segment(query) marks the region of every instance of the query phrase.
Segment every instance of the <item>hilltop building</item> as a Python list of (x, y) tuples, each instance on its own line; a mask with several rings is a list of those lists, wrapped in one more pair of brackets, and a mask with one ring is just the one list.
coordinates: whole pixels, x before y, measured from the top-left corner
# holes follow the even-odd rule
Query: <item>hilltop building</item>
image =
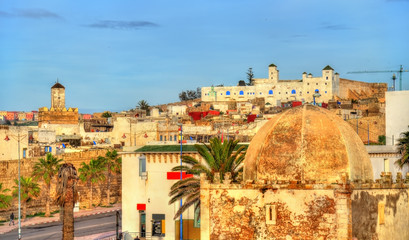
[(340, 78), (340, 75), (334, 71), (332, 67), (328, 65), (322, 69), (322, 76), (314, 77), (309, 73), (304, 72), (301, 79), (293, 80), (281, 80), (279, 77), (279, 71), (275, 64), (270, 64), (268, 68), (268, 79), (259, 79), (255, 78), (250, 86), (240, 86), (202, 87), (202, 101), (209, 102), (215, 102), (238, 101), (240, 102), (253, 100), (259, 98), (263, 98), (266, 105), (280, 106), (284, 102), (294, 101), (313, 102), (313, 95), (319, 92), (320, 96), (316, 101), (325, 102), (336, 99), (356, 99), (365, 98), (377, 94), (384, 97), (384, 92), (388, 89), (386, 84), (359, 82)]

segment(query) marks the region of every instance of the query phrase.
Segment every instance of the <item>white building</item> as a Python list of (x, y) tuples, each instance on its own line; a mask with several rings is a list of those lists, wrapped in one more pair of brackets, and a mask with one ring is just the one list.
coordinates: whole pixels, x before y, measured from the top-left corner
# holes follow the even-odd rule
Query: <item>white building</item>
[(279, 72), (276, 65), (270, 64), (268, 68), (268, 79), (254, 79), (251, 86), (206, 87), (202, 87), (202, 101), (212, 102), (213, 101), (246, 101), (258, 98), (265, 98), (265, 104), (269, 103), (273, 105), (280, 105), (280, 103), (294, 100), (301, 101), (312, 102), (314, 93), (318, 92), (322, 95), (319, 99), (320, 102), (327, 102), (335, 95), (339, 95), (339, 87), (340, 83), (339, 74), (334, 72), (334, 69), (327, 65), (322, 71), (322, 76), (314, 77), (312, 75), (305, 72), (302, 75), (302, 79), (294, 80), (279, 80)]
[[(163, 151), (164, 148), (169, 149), (170, 145), (159, 145), (157, 146), (146, 146), (135, 153), (126, 153), (122, 155), (122, 232), (128, 232), (132, 237), (141, 236), (152, 237), (152, 239), (164, 239), (168, 240), (179, 239), (179, 218), (175, 222), (173, 219), (179, 207), (179, 202), (169, 205), (169, 194), (171, 186), (180, 178), (180, 172), (172, 172), (172, 168), (180, 164), (180, 147), (177, 145), (172, 145), (171, 150)], [(192, 207), (183, 213), (183, 233), (184, 239), (200, 239), (200, 230), (198, 221), (195, 221), (195, 216)], [(197, 153), (184, 151), (183, 154), (188, 154), (198, 158)], [(160, 231), (160, 234), (155, 234), (155, 228)], [(186, 173), (181, 176), (186, 177)]]
[(386, 108), (385, 112), (386, 112), (385, 116), (386, 126), (386, 145), (393, 145), (397, 144), (397, 139), (399, 139), (402, 132), (409, 131), (409, 91), (390, 91), (386, 93)]

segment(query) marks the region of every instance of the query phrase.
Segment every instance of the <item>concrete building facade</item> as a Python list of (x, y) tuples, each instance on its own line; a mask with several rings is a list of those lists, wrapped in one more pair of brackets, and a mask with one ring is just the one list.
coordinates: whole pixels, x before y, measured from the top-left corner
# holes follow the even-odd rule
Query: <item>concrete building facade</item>
[[(168, 240), (179, 239), (179, 220), (174, 218), (175, 214), (179, 208), (179, 201), (169, 206), (169, 194), (171, 186), (180, 178), (180, 172), (173, 172), (171, 168), (180, 165), (180, 153), (176, 144), (176, 151), (144, 151), (136, 153), (124, 153), (122, 156), (122, 232), (127, 232), (132, 236), (147, 237), (150, 239), (163, 239)], [(200, 239), (200, 228), (195, 221), (194, 210), (191, 208), (183, 213), (183, 233), (184, 239)], [(155, 234), (154, 227), (160, 225), (162, 234)], [(196, 157), (199, 155), (193, 152), (185, 152), (182, 154), (187, 154)], [(184, 178), (189, 176), (183, 174)]]
[(397, 144), (397, 139), (399, 139), (402, 132), (409, 131), (409, 91), (391, 91), (386, 93), (386, 104), (385, 108), (386, 116), (386, 145), (393, 145)]

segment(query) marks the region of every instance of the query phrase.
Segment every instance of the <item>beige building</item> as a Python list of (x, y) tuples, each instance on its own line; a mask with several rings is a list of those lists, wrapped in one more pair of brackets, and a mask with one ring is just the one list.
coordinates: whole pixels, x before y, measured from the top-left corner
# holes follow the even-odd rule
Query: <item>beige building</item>
[(321, 95), (319, 101), (327, 102), (334, 97), (332, 95), (339, 95), (339, 74), (334, 72), (334, 69), (327, 65), (322, 71), (322, 76), (317, 77), (313, 77), (312, 74), (302, 73), (302, 79), (296, 80), (283, 80), (279, 79), (279, 71), (276, 65), (270, 64), (268, 68), (268, 79), (254, 79), (254, 80), (251, 86), (212, 87), (202, 87), (202, 101), (247, 101), (259, 98), (264, 98), (266, 104), (278, 105), (282, 102), (293, 101), (303, 101), (312, 102), (314, 93), (319, 92)]
[(409, 176), (402, 180), (402, 174), (398, 174), (394, 182), (390, 172), (381, 172), (381, 179), (374, 181), (373, 171), (368, 154), (359, 138), (350, 126), (336, 115), (324, 109), (310, 105), (304, 105), (286, 111), (278, 115), (265, 124), (255, 136), (249, 146), (244, 163), (243, 181), (239, 184), (232, 184), (228, 174), (223, 182), (209, 182), (202, 174), (201, 183), (201, 239), (301, 239), (305, 240), (328, 239), (340, 240), (353, 239), (397, 239), (402, 240), (409, 239), (409, 231), (407, 227), (409, 223), (408, 200)]
[(317, 102), (327, 102), (332, 99), (336, 98), (347, 99), (351, 98), (356, 99), (365, 98), (377, 94), (382, 97), (387, 88), (387, 84), (368, 83), (344, 79), (340, 79), (339, 74), (335, 72), (333, 68), (328, 65), (322, 70), (322, 75), (316, 77), (309, 73), (304, 72), (301, 79), (291, 80), (281, 80), (279, 77), (279, 71), (276, 65), (270, 64), (268, 68), (268, 78), (264, 79), (254, 79), (251, 86), (234, 86), (212, 87), (202, 87), (202, 101), (209, 102), (246, 101), (253, 100), (259, 98), (264, 98), (266, 105), (280, 106), (282, 102), (295, 101), (313, 102), (313, 94), (318, 93), (322, 96), (316, 99)]
[[(175, 214), (179, 208), (179, 202), (169, 205), (169, 194), (171, 186), (180, 179), (180, 172), (173, 172), (171, 168), (180, 165), (180, 145), (150, 146), (148, 145), (134, 153), (126, 153), (122, 155), (122, 232), (126, 232), (134, 238), (137, 236), (149, 239), (159, 239), (170, 240), (179, 239), (179, 219), (173, 220)], [(195, 222), (195, 216), (193, 207), (183, 213), (183, 233), (184, 239), (200, 239), (200, 230), (197, 216)], [(200, 156), (195, 152), (188, 150), (182, 153), (196, 157)], [(159, 233), (153, 229), (159, 227)], [(185, 173), (182, 177), (187, 177)]]

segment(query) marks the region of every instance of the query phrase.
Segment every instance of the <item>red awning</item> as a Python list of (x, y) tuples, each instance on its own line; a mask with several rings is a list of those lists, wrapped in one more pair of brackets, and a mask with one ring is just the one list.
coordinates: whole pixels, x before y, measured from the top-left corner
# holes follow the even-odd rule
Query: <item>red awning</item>
[[(167, 172), (167, 179), (170, 180), (180, 180), (180, 172)], [(182, 172), (182, 179), (184, 179), (189, 178), (194, 176), (191, 174), (186, 174), (186, 172)]]
[(137, 204), (137, 210), (146, 210), (146, 204)]

